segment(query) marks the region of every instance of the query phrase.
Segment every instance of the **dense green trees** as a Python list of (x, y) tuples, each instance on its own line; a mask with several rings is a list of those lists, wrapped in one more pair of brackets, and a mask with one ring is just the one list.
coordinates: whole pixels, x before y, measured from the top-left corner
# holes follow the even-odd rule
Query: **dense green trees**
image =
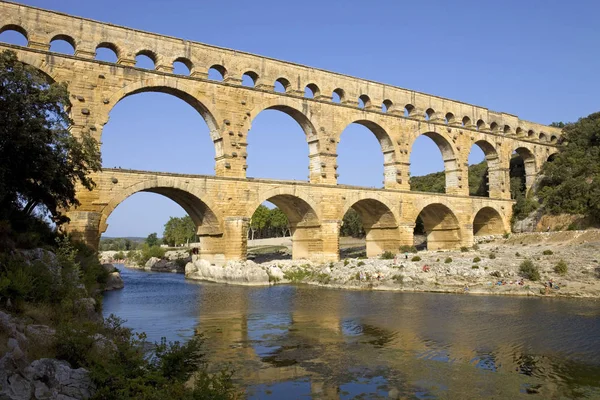
[(363, 228), (362, 221), (358, 213), (351, 207), (346, 213), (343, 218), (342, 225), (340, 229), (340, 236), (347, 237), (351, 237), (360, 238), (365, 237), (365, 232)]
[(170, 217), (169, 221), (165, 225), (163, 235), (163, 242), (172, 247), (192, 242), (195, 242), (196, 232), (196, 226), (189, 214), (183, 217)]
[(264, 205), (260, 205), (252, 216), (249, 227), (249, 235), (250, 239), (264, 238), (286, 236), (291, 234), (288, 219), (284, 212), (277, 207), (270, 209)]
[[(445, 193), (445, 171), (438, 172), (421, 176), (415, 176), (410, 178), (410, 184), (411, 190), (417, 191), (439, 193)], [(483, 162), (469, 166), (469, 194), (473, 196), (488, 196), (488, 179), (487, 162), (483, 160)]]
[(600, 221), (600, 111), (579, 120), (565, 125), (563, 131), (564, 144), (561, 148), (559, 153), (554, 156), (552, 161), (544, 164), (541, 170), (542, 177), (537, 192), (545, 211), (554, 214), (566, 213), (573, 214), (581, 214)]
[(43, 206), (56, 221), (62, 221), (61, 210), (78, 204), (75, 194), (75, 187), (78, 183), (90, 190), (95, 184), (88, 174), (101, 169), (101, 161), (98, 143), (88, 134), (82, 133), (79, 138), (74, 138), (68, 130), (71, 123), (68, 113), (70, 106), (69, 95), (65, 84), (48, 83), (47, 77), (37, 70), (18, 61), (14, 51), (5, 51), (0, 54), (0, 213), (0, 217), (9, 218), (11, 213), (16, 212), (31, 215), (37, 206)]

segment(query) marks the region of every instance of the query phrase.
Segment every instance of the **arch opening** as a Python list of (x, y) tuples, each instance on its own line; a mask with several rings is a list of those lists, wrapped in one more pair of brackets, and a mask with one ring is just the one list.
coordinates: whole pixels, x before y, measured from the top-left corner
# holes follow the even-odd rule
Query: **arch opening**
[(191, 75), (192, 70), (193, 66), (192, 62), (188, 59), (183, 57), (178, 57), (173, 63), (173, 72), (174, 74), (187, 76)]
[(135, 67), (140, 68), (151, 70), (154, 70), (156, 66), (156, 56), (153, 52), (146, 50), (142, 50), (135, 56), (136, 62)]
[(389, 207), (380, 201), (375, 199), (363, 199), (355, 202), (349, 207), (344, 215), (340, 229), (340, 258), (357, 257), (364, 255), (368, 257), (375, 257), (386, 251), (397, 253), (399, 246), (399, 242), (398, 225), (395, 217)]
[(242, 86), (251, 87), (255, 87), (258, 80), (258, 74), (252, 71), (246, 71), (242, 76)]
[[(454, 213), (445, 205), (438, 203), (434, 203), (423, 208), (415, 221), (415, 244), (428, 250), (434, 250), (455, 249), (461, 246), (461, 234), (458, 220)], [(419, 237), (419, 228), (422, 228), (423, 236)]]
[(340, 88), (337, 88), (333, 90), (332, 95), (332, 102), (340, 104), (341, 103), (345, 101), (345, 94), (344, 90)]
[(382, 104), (381, 111), (385, 113), (389, 112), (391, 109), (393, 105), (393, 103), (391, 100), (387, 99), (382, 102)]
[(534, 183), (536, 171), (535, 158), (532, 152), (523, 146), (514, 150), (511, 156), (509, 170), (510, 182), (511, 198), (515, 200), (526, 197), (527, 192)]
[(459, 183), (457, 172), (458, 167), (452, 146), (448, 140), (440, 134), (435, 132), (427, 132), (418, 136), (412, 144), (410, 155), (410, 187), (412, 191), (417, 191), (439, 193), (449, 193), (450, 188), (457, 187)]
[(358, 107), (362, 109), (368, 108), (371, 104), (371, 101), (368, 95), (364, 94), (358, 97)]
[(101, 42), (96, 48), (96, 52), (95, 59), (101, 61), (113, 63), (117, 63), (119, 56), (119, 51), (116, 45), (112, 43), (108, 42)]
[(436, 112), (432, 108), (428, 108), (425, 112), (425, 114), (424, 116), (427, 121), (431, 120), (436, 119)]
[(473, 222), (473, 232), (474, 236), (500, 235), (505, 233), (504, 223), (501, 216), (498, 211), (491, 207), (484, 207), (476, 213)]
[(76, 48), (75, 40), (70, 36), (61, 34), (53, 37), (50, 42), (50, 51), (52, 52), (73, 55), (75, 54)]
[(304, 95), (304, 97), (309, 98), (315, 98), (319, 96), (320, 95), (320, 91), (317, 85), (313, 83), (309, 83), (305, 88)]
[(404, 108), (404, 116), (407, 117), (412, 117), (415, 110), (415, 107), (411, 104), (406, 104)]
[(470, 127), (471, 125), (471, 120), (468, 116), (464, 116), (462, 120), (462, 125), (466, 127)]
[(456, 121), (454, 114), (450, 112), (448, 112), (445, 116), (445, 120), (446, 124), (454, 124)]
[(183, 92), (163, 87), (147, 87), (128, 94), (115, 105), (110, 113), (110, 121), (103, 128), (101, 148), (104, 168), (125, 168), (166, 172), (214, 175), (214, 160), (218, 148), (212, 141), (217, 139), (211, 134), (215, 125), (213, 117), (200, 102)]
[[(274, 231), (289, 235), (292, 259), (302, 259), (313, 258), (322, 252), (322, 244), (320, 234), (320, 222), (317, 214), (312, 206), (302, 198), (288, 194), (279, 194), (267, 198), (257, 208), (253, 210), (250, 225), (252, 230), (269, 224)], [(272, 255), (268, 261), (275, 259), (289, 258), (289, 251), (282, 251), (278, 249), (277, 253)], [(282, 246), (289, 246), (284, 238), (281, 242)]]
[(492, 197), (500, 197), (502, 190), (502, 173), (498, 155), (494, 146), (484, 140), (479, 140), (472, 145), (468, 160), (469, 167), (468, 171), (469, 193), (470, 196)]
[(26, 47), (28, 46), (28, 36), (26, 31), (22, 27), (17, 25), (10, 24), (3, 26), (0, 30), (0, 42), (15, 45)]
[(225, 79), (227, 71), (226, 71), (225, 67), (221, 65), (216, 64), (211, 66), (208, 70), (208, 79), (211, 80), (218, 81), (222, 81)]
[(286, 78), (280, 77), (275, 81), (274, 86), (274, 91), (280, 93), (286, 93), (291, 88), (291, 84), (290, 83)]
[(247, 152), (242, 149), (243, 155), (247, 154), (247, 176), (256, 178), (289, 179), (306, 181), (309, 162), (309, 155), (317, 152), (316, 144), (307, 145), (307, 139), (315, 135), (315, 130), (312, 124), (302, 112), (288, 106), (271, 106), (262, 111), (252, 120), (252, 124), (247, 136)]
[(388, 134), (382, 127), (370, 121), (362, 120), (357, 120), (346, 127), (340, 136), (339, 143), (337, 147), (338, 183), (343, 184), (381, 188), (385, 179), (385, 165), (388, 164), (392, 166), (395, 161), (394, 147)]

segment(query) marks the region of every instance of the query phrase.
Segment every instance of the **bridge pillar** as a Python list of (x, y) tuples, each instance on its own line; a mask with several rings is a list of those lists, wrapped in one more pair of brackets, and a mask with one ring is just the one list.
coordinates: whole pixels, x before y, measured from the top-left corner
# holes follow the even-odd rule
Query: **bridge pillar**
[(320, 226), (298, 224), (298, 225), (291, 227), (292, 235), (292, 258), (296, 260), (299, 259), (307, 259), (316, 262), (322, 262), (323, 258), (323, 243), (321, 237)]
[(198, 258), (206, 260), (214, 264), (225, 263), (226, 260), (225, 255), (224, 240), (222, 236), (203, 236), (199, 237), (200, 244), (199, 249), (199, 253)]
[(398, 227), (376, 227), (366, 228), (366, 253), (367, 257), (375, 257), (386, 251), (389, 251), (395, 254), (399, 251), (399, 247), (401, 243)]
[(489, 167), (488, 172), (488, 177), (489, 185), (488, 189), (490, 198), (495, 198), (510, 199), (510, 185), (509, 168)]
[(322, 246), (323, 262), (335, 262), (339, 261), (340, 256), (339, 241), (339, 237), (341, 224), (342, 220), (325, 220), (321, 222), (321, 230)]
[(338, 175), (337, 172), (337, 154), (331, 153), (318, 153), (309, 156), (309, 177), (310, 183), (323, 184), (336, 184)]
[(64, 225), (61, 230), (70, 235), (74, 239), (94, 248), (94, 249), (98, 249), (100, 235), (100, 231), (99, 227), (101, 218), (101, 212), (81, 211), (75, 211), (69, 211), (65, 214), (70, 220), (68, 224)]
[(401, 223), (398, 227), (399, 247), (404, 245), (409, 246), (414, 246), (414, 233), (415, 223)]
[(224, 234), (221, 240), (223, 247), (225, 260), (246, 260), (247, 254), (247, 233), (250, 219), (248, 217), (240, 216), (233, 216), (224, 218)]

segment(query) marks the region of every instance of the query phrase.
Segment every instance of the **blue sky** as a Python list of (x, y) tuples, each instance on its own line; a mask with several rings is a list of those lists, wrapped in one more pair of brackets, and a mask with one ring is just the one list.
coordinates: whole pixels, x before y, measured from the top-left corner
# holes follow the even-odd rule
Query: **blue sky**
[[(575, 120), (600, 109), (600, 53), (597, 46), (600, 41), (600, 2), (539, 0), (494, 2), (488, 1), (322, 1), (307, 0), (292, 2), (267, 0), (215, 2), (184, 0), (100, 0), (94, 1), (68, 0), (54, 1), (33, 0), (19, 2), (99, 20), (300, 63), (463, 101), (514, 114), (524, 119), (544, 123)], [(214, 174), (214, 149), (204, 120), (184, 101), (162, 94), (145, 93), (127, 98), (116, 105), (103, 132), (103, 166), (187, 173)], [(264, 111), (255, 118), (248, 140), (248, 176), (307, 180), (308, 151), (302, 130), (290, 117), (275, 111)], [(343, 134), (338, 149), (339, 183), (382, 187), (383, 158), (376, 138), (365, 127), (349, 126)], [(183, 210), (173, 202), (155, 194), (138, 193), (126, 200), (111, 215), (106, 236), (145, 236), (152, 232), (161, 233), (168, 217), (185, 215)], [(415, 144), (411, 158), (411, 174), (420, 175), (443, 169), (441, 154), (428, 138), (420, 138)], [(474, 148), (469, 162), (478, 162), (484, 157), (480, 150)], [(3, 33), (0, 40), (13, 40), (11, 33)]]

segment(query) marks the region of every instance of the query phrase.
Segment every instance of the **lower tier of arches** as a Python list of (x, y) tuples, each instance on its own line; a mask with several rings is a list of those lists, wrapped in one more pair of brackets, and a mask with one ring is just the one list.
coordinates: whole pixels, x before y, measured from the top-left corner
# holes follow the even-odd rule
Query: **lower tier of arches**
[(473, 246), (474, 236), (503, 234), (509, 230), (511, 201), (386, 190), (368, 190), (347, 187), (341, 188), (324, 185), (300, 184), (288, 181), (251, 180), (106, 169), (92, 177), (98, 186), (91, 192), (82, 190), (77, 196), (82, 206), (67, 213), (71, 221), (65, 228), (72, 235), (97, 248), (100, 236), (107, 228), (107, 219), (115, 208), (128, 197), (139, 192), (151, 192), (165, 196), (180, 205), (190, 216), (196, 225), (200, 246), (200, 257), (216, 263), (246, 259), (248, 232), (252, 215), (261, 204), (268, 201), (275, 205), (286, 215), (292, 242), (292, 258), (323, 262), (336, 261), (340, 259), (339, 239), (345, 213), (352, 209), (360, 218), (365, 235), (367, 257), (375, 257), (386, 251), (397, 253), (402, 245), (414, 245), (415, 227), (425, 238), (426, 247), (431, 251)]

